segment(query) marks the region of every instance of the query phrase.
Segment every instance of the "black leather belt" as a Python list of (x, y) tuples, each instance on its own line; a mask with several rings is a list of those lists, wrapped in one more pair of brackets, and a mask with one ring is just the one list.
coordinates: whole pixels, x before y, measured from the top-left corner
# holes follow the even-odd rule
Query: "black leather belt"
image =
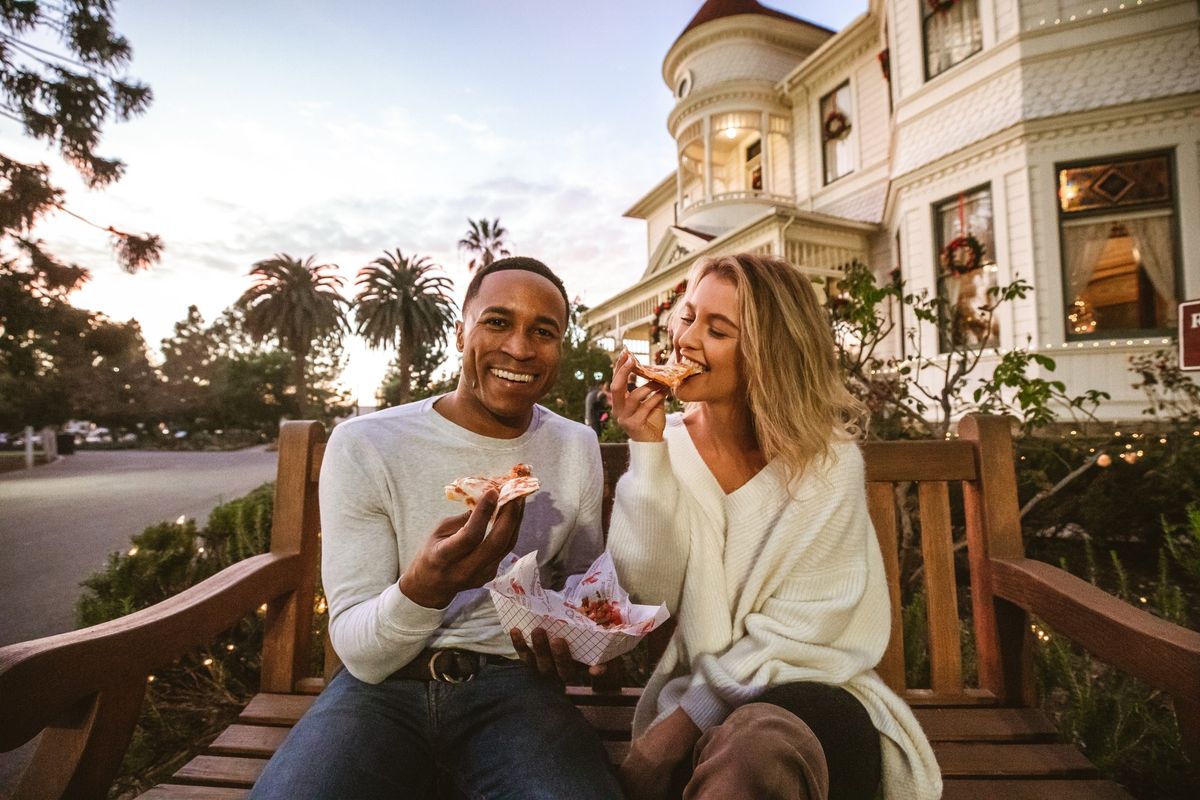
[(441, 649), (426, 648), (406, 665), (395, 672), (391, 677), (420, 680), (431, 680), (449, 683), (462, 683), (472, 680), (482, 668), (484, 664), (512, 664), (513, 660), (497, 655), (486, 654), (453, 648)]

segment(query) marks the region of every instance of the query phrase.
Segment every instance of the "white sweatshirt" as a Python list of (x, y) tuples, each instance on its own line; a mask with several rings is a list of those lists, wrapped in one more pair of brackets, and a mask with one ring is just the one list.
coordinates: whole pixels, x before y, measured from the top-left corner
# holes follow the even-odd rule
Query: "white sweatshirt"
[(430, 609), (415, 604), (398, 590), (399, 577), (443, 518), (464, 513), (465, 505), (446, 500), (444, 487), (460, 477), (505, 474), (517, 463), (530, 464), (542, 487), (527, 500), (515, 553), (521, 555), (537, 549), (543, 585), (559, 587), (567, 575), (584, 572), (601, 550), (602, 467), (596, 437), (590, 429), (536, 405), (528, 431), (516, 439), (497, 439), (475, 434), (446, 419), (433, 408), (436, 397), (348, 420), (335, 427), (326, 446), (319, 486), (322, 532), (322, 579), (329, 606), (331, 642), (352, 676), (376, 684), (412, 659), (424, 647), (459, 647), (483, 653), (516, 656), (485, 589), (460, 592), (446, 609)]
[(909, 800), (934, 800), (942, 794), (941, 776), (933, 752), (909, 707), (873, 672), (888, 643), (890, 624), (889, 596), (881, 553), (867, 510), (862, 456), (853, 442), (835, 443), (831, 460), (812, 464), (789, 497), (782, 466), (774, 461), (744, 485), (726, 496), (699, 454), (679, 414), (669, 416), (663, 443), (630, 443), (630, 469), (618, 484), (608, 544), (623, 584), (637, 602), (668, 604), (679, 625), (648, 683), (634, 716), (635, 737), (680, 707), (702, 731), (722, 722), (735, 707), (752, 701), (772, 685), (808, 680), (842, 687), (861, 701), (881, 735), (885, 797)]

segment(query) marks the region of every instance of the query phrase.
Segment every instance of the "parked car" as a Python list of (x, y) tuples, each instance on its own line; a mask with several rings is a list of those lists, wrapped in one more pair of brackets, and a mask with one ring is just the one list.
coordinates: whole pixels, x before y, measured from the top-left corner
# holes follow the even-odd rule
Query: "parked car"
[(85, 438), (85, 442), (90, 443), (111, 443), (113, 438), (108, 428), (102, 427), (97, 427), (88, 433)]

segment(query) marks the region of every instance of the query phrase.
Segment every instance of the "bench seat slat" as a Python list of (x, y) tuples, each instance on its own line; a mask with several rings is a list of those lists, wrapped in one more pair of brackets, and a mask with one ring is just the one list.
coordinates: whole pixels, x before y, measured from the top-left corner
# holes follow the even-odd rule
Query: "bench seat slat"
[(312, 695), (303, 695), (260, 693), (254, 696), (239, 716), (239, 721), (246, 724), (285, 726), (294, 725), (312, 705), (316, 698)]
[(245, 757), (201, 755), (194, 758), (177, 771), (172, 778), (175, 782), (214, 786), (241, 788), (250, 789), (267, 764), (267, 759)]
[(944, 777), (1096, 777), (1096, 769), (1073, 744), (1011, 744), (940, 742), (932, 745)]
[(246, 756), (268, 758), (280, 747), (290, 732), (290, 727), (233, 724), (221, 733), (207, 748), (208, 754), (215, 755)]
[(1034, 779), (1028, 780), (1006, 779), (1001, 780), (949, 779), (944, 782), (943, 800), (1133, 800), (1132, 796), (1118, 785), (1109, 781), (1095, 780), (1076, 780)]
[(577, 707), (592, 728), (604, 739), (621, 740), (630, 739), (634, 707), (624, 706), (577, 705)]
[(915, 708), (914, 714), (930, 742), (1007, 742), (1011, 743), (1034, 742), (1053, 742), (1058, 740), (1058, 733), (1050, 719), (1038, 709), (1016, 708)]
[(250, 794), (248, 789), (225, 787), (197, 786), (174, 784), (161, 784), (139, 796), (139, 800), (243, 800)]

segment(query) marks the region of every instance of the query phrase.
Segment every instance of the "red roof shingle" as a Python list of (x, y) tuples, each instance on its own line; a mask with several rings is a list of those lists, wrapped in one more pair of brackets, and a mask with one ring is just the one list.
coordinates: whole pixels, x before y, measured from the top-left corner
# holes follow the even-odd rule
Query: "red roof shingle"
[(689, 31), (708, 22), (727, 17), (744, 14), (756, 14), (801, 24), (824, 31), (833, 32), (827, 28), (797, 17), (764, 6), (756, 0), (707, 0), (681, 33), (680, 38)]

